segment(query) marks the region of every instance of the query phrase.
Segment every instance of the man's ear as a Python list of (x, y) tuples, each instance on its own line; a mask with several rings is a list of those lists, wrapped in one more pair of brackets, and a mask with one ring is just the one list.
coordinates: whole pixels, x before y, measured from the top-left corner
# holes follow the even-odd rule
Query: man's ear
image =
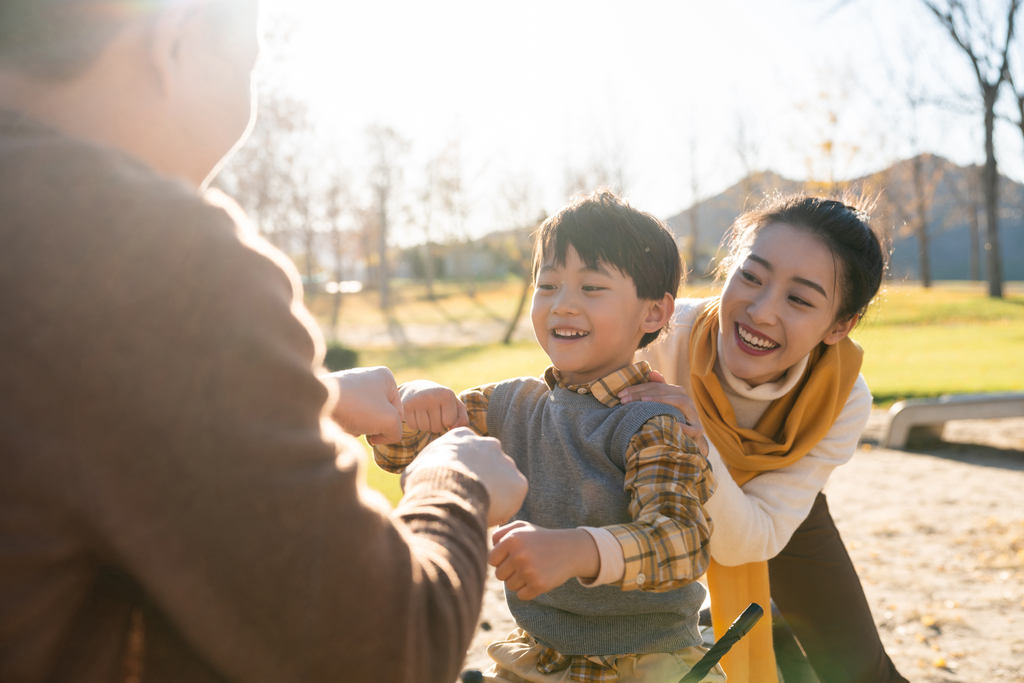
[(155, 13), (151, 21), (149, 33), (149, 49), (150, 63), (156, 77), (159, 89), (166, 96), (172, 96), (175, 92), (181, 64), (182, 52), (193, 37), (190, 33), (202, 27), (199, 18), (204, 10), (203, 3), (173, 3), (165, 10)]
[(666, 292), (662, 298), (658, 300), (649, 300), (644, 302), (648, 305), (646, 317), (641, 324), (641, 330), (645, 333), (656, 332), (668, 324), (674, 314), (675, 300), (674, 296), (670, 293)]
[(831, 345), (836, 344), (848, 335), (856, 325), (861, 314), (857, 313), (846, 320), (835, 323), (834, 325), (826, 335), (823, 340), (826, 344)]

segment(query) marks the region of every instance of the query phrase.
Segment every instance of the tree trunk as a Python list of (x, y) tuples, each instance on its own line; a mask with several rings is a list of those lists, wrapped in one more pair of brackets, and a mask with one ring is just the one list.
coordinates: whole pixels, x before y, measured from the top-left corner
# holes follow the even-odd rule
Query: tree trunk
[(699, 227), (698, 218), (698, 207), (696, 200), (689, 212), (690, 234), (690, 241), (688, 258), (690, 271), (695, 273), (697, 268), (698, 248)]
[(998, 84), (994, 86), (985, 86), (983, 91), (985, 108), (985, 141), (986, 161), (983, 178), (986, 214), (987, 240), (986, 244), (989, 287), (989, 296), (995, 298), (1003, 298), (1003, 283), (998, 226), (998, 178), (997, 165), (994, 149), (994, 123), (995, 119), (994, 108), (998, 94)]
[(916, 235), (919, 243), (920, 277), (923, 288), (930, 288), (932, 284), (930, 270), (928, 225), (927, 214), (927, 204), (923, 179), (924, 169), (923, 155), (918, 154), (912, 161), (914, 189), (916, 196)]
[(389, 286), (389, 276), (387, 258), (387, 230), (386, 197), (382, 192), (379, 197), (379, 221), (377, 239), (378, 265), (378, 285), (380, 297), (380, 307), (382, 311), (388, 311), (390, 307)]
[(338, 327), (343, 300), (343, 294), (341, 290), (341, 285), (343, 281), (342, 258), (342, 238), (339, 230), (335, 226), (332, 232), (335, 250), (335, 265), (334, 280), (339, 288), (334, 294), (332, 305), (331, 328), (332, 337), (336, 340), (338, 339)]
[(969, 197), (968, 212), (970, 241), (969, 250), (969, 276), (972, 281), (980, 281), (979, 247), (980, 229), (978, 216), (980, 208), (978, 200), (979, 190), (978, 184), (979, 169), (970, 168), (968, 172), (968, 189)]
[(516, 311), (509, 324), (502, 343), (505, 345), (511, 344), (513, 334), (523, 313), (531, 284), (531, 278), (524, 275), (523, 287), (518, 305)]
[(435, 301), (434, 282), (435, 275), (434, 268), (434, 260), (431, 241), (427, 240), (421, 247), (421, 254), (424, 264), (424, 274), (428, 300)]

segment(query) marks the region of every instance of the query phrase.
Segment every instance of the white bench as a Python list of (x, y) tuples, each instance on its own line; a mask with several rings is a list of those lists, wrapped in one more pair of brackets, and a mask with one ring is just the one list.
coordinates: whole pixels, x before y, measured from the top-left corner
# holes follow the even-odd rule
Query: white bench
[(1024, 417), (1024, 393), (995, 393), (991, 394), (968, 394), (944, 395), (936, 398), (914, 399), (898, 402), (891, 407), (887, 414), (888, 424), (881, 445), (887, 448), (901, 449), (905, 447), (911, 430), (922, 431), (934, 438), (940, 437), (944, 422), (961, 419), (987, 419)]

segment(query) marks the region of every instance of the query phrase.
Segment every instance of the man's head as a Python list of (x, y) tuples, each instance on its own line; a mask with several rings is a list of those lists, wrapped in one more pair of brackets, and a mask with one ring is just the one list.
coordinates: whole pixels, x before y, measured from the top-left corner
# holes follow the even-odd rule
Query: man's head
[(143, 159), (160, 171), (200, 185), (246, 131), (251, 119), (251, 73), (258, 51), (256, 24), (259, 0), (0, 0), (0, 105), (34, 115), (75, 136), (117, 147)]
[(556, 367), (580, 381), (590, 381), (629, 364), (635, 351), (654, 341), (670, 321), (682, 273), (677, 244), (662, 222), (651, 215), (638, 210), (605, 189), (575, 196), (569, 204), (542, 224), (535, 238), (533, 272), (535, 286), (532, 313), (535, 334)]

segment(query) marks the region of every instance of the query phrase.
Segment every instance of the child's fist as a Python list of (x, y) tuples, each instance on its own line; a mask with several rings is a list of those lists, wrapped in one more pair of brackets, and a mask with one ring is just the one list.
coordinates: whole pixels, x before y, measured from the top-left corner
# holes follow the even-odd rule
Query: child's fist
[(536, 526), (523, 521), (516, 521), (497, 530), (492, 537), (494, 547), (488, 557), (488, 563), (497, 568), (494, 575), (522, 600), (530, 600), (559, 586), (573, 577), (593, 578), (598, 575), (600, 568), (600, 558), (596, 544), (588, 532), (582, 529), (548, 529)]
[(398, 388), (404, 413), (404, 420), (407, 426), (412, 429), (440, 434), (457, 427), (469, 427), (468, 413), (465, 406), (450, 388), (425, 380), (417, 380), (403, 384)]

